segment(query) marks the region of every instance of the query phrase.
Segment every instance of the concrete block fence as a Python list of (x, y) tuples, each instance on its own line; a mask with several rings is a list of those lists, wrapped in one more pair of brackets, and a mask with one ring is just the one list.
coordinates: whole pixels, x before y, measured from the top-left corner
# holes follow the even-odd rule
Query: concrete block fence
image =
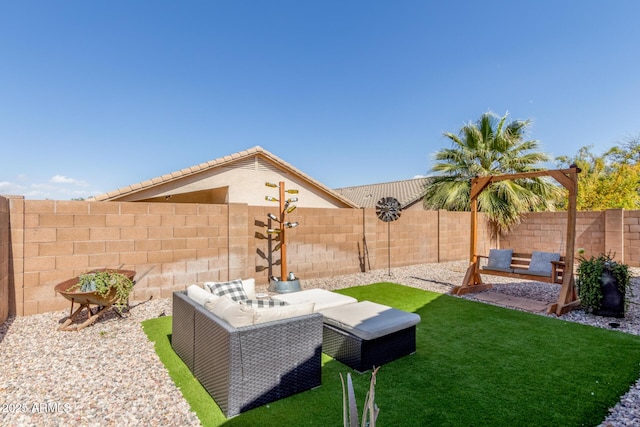
[[(596, 256), (603, 253), (610, 253), (616, 260), (626, 263), (631, 266), (640, 266), (640, 254), (637, 249), (640, 244), (640, 211), (626, 211), (619, 208), (610, 210), (593, 212), (578, 212), (576, 222), (576, 238), (575, 245), (576, 251), (583, 249), (585, 257)], [(523, 252), (529, 252), (538, 250), (564, 253), (566, 246), (566, 234), (567, 214), (563, 212), (547, 212), (543, 213), (534, 213), (526, 215), (522, 223), (515, 227), (509, 235), (500, 237), (500, 246), (504, 248), (513, 248)]]
[(9, 230), (9, 200), (5, 198), (0, 197), (0, 324), (4, 323), (9, 315), (10, 287), (9, 267), (11, 256), (11, 250)]
[[(20, 196), (0, 196), (0, 324), (12, 313), (21, 316), (68, 308), (70, 303), (52, 290), (57, 283), (94, 268), (119, 267), (149, 273), (136, 284), (132, 300), (167, 297), (174, 291), (194, 283), (254, 276), (259, 284), (266, 284), (270, 275), (280, 276), (278, 241), (268, 237), (266, 230), (269, 225), (267, 215), (273, 208), (238, 204), (220, 205), (169, 203), (26, 200)], [(288, 216), (288, 220), (300, 222), (298, 227), (287, 230), (287, 267), (302, 279), (353, 273), (372, 269), (469, 259), (469, 212), (425, 211), (405, 211), (399, 220), (388, 224), (378, 220), (373, 209), (299, 208)], [(617, 257), (634, 266), (640, 265), (640, 211), (613, 210), (602, 212), (580, 212), (577, 217), (579, 230), (576, 245), (595, 255), (613, 248)], [(522, 251), (541, 250), (564, 251), (566, 213), (530, 214), (510, 235), (501, 237), (500, 245)], [(487, 253), (491, 243), (485, 228), (480, 227), (479, 250)]]

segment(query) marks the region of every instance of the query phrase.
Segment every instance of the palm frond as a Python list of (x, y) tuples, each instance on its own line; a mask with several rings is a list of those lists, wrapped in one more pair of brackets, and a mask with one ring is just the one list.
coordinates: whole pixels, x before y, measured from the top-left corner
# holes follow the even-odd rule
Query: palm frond
[[(476, 176), (483, 176), (531, 171), (540, 169), (540, 164), (549, 160), (549, 156), (539, 150), (539, 141), (524, 138), (531, 123), (530, 119), (507, 121), (509, 113), (499, 116), (491, 112), (483, 113), (476, 122), (463, 125), (457, 135), (452, 133), (443, 133), (453, 143), (452, 148), (440, 150), (435, 156), (436, 163), (431, 170), (439, 175), (425, 190), (423, 204), (427, 209), (469, 210), (470, 179)], [(507, 231), (520, 221), (521, 213), (542, 210), (553, 210), (563, 194), (562, 188), (545, 180), (536, 179), (519, 182), (505, 181), (493, 184), (482, 193), (478, 201), (479, 209), (487, 214), (491, 223), (499, 230)]]
[(470, 185), (470, 181), (448, 177), (435, 177), (432, 182), (425, 187), (423, 201), (423, 206), (427, 209), (445, 209), (455, 211), (467, 211), (470, 207), (469, 203)]

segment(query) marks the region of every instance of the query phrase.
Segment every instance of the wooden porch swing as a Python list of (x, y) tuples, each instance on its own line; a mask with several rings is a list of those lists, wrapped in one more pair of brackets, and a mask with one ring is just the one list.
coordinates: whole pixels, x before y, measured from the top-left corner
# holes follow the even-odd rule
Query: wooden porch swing
[[(470, 196), (471, 202), (471, 214), (470, 264), (463, 280), (463, 284), (453, 288), (452, 294), (458, 295), (490, 289), (493, 285), (482, 282), (481, 274), (488, 274), (561, 284), (560, 294), (557, 302), (548, 306), (547, 313), (554, 313), (559, 316), (579, 306), (580, 302), (577, 296), (573, 271), (574, 264), (576, 217), (577, 175), (581, 170), (572, 164), (569, 169), (540, 171), (501, 175), (477, 177), (473, 179)], [(478, 203), (478, 196), (492, 183), (505, 180), (513, 180), (539, 177), (548, 176), (553, 178), (568, 190), (568, 195), (566, 247), (565, 255), (554, 265), (552, 274), (547, 278), (515, 271), (493, 271), (479, 268), (480, 256), (476, 253), (477, 247)], [(530, 259), (531, 255), (523, 254), (514, 254), (514, 258), (525, 259)]]

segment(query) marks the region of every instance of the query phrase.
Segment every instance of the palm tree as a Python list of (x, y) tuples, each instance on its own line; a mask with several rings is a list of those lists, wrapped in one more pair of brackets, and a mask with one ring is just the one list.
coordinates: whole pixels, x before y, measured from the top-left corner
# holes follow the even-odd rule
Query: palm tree
[[(538, 140), (525, 140), (525, 132), (530, 124), (530, 120), (515, 120), (507, 123), (508, 113), (501, 117), (487, 111), (476, 123), (468, 123), (461, 128), (458, 135), (447, 132), (443, 134), (452, 141), (453, 147), (440, 150), (435, 155), (436, 163), (431, 170), (437, 174), (425, 189), (423, 202), (425, 209), (444, 209), (458, 211), (470, 211), (470, 197), (471, 179), (477, 176), (483, 176), (516, 173), (540, 170), (538, 164), (549, 160), (547, 155), (539, 151)], [(553, 211), (557, 202), (562, 195), (563, 190), (552, 182), (542, 178), (511, 180), (501, 181), (493, 184), (478, 197), (478, 209), (486, 214), (494, 235), (507, 232), (519, 222), (523, 213), (538, 211)]]

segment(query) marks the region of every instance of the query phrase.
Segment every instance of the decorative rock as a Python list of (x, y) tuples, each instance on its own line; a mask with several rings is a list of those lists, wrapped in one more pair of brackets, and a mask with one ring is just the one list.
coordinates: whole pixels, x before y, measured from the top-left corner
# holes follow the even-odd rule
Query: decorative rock
[[(0, 358), (4, 369), (0, 380), (0, 394), (7, 403), (21, 404), (21, 410), (0, 413), (0, 425), (51, 426), (67, 425), (134, 426), (162, 425), (167, 426), (200, 426), (199, 421), (172, 381), (140, 326), (142, 320), (171, 314), (171, 298), (150, 300), (135, 306), (124, 319), (113, 313), (105, 313), (94, 325), (77, 332), (56, 331), (60, 321), (68, 315), (68, 310), (9, 319), (0, 328)], [(302, 289), (321, 288), (330, 290), (387, 281), (445, 294), (462, 282), (468, 262), (450, 262), (411, 266), (326, 278), (301, 280)], [(552, 303), (558, 298), (559, 286), (541, 283), (524, 282), (497, 277), (501, 282), (492, 291)], [(600, 426), (617, 426), (640, 425), (640, 380), (620, 400)], [(640, 335), (640, 300), (635, 296), (624, 318), (614, 320), (620, 325), (615, 330)], [(564, 320), (610, 329), (614, 319), (589, 315), (580, 309), (562, 316)], [(639, 278), (640, 269), (632, 269), (634, 294), (640, 296)], [(463, 297), (474, 300), (473, 293)], [(266, 288), (255, 290), (266, 293)]]

